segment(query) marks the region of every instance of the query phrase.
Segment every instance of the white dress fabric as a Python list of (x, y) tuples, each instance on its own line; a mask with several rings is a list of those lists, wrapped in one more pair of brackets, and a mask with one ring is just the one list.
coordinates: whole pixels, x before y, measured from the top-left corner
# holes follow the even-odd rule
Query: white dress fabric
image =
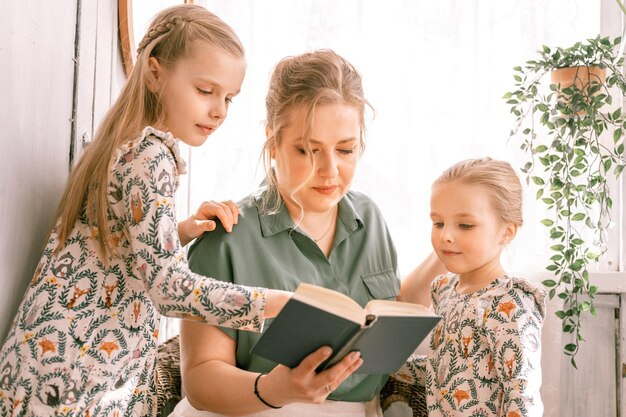
[[(378, 396), (371, 401), (367, 402), (355, 402), (327, 401), (321, 404), (293, 403), (285, 406), (279, 409), (270, 409), (252, 414), (247, 415), (244, 417), (334, 417), (338, 416), (345, 417), (383, 417), (379, 402)], [(200, 411), (196, 409), (184, 398), (176, 407), (170, 417), (229, 417), (224, 415), (214, 413), (207, 411)]]

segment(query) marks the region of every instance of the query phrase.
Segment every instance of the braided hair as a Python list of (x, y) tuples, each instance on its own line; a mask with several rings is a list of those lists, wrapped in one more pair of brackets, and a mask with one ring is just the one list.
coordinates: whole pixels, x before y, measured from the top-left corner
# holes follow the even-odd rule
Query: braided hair
[(158, 38), (167, 34), (181, 19), (175, 16), (162, 22), (158, 23), (148, 31), (139, 44), (137, 48), (137, 55), (141, 54), (148, 44), (154, 41)]
[[(97, 226), (100, 249), (103, 255), (113, 255), (110, 230), (107, 226), (109, 164), (115, 149), (140, 135), (144, 127), (159, 125), (165, 116), (159, 92), (150, 87), (156, 85), (156, 80), (149, 66), (149, 59), (155, 59), (164, 67), (171, 66), (191, 53), (193, 42), (204, 41), (236, 57), (244, 57), (244, 50), (240, 41), (232, 29), (218, 17), (201, 6), (185, 4), (165, 9), (155, 16), (146, 34), (139, 45), (137, 61), (129, 77), (118, 98), (106, 115), (99, 127), (92, 142), (72, 171), (56, 217), (59, 221), (58, 234), (60, 242), (64, 243), (85, 206), (94, 208), (86, 211), (89, 224)], [(62, 244), (57, 247), (57, 251), (63, 248)]]

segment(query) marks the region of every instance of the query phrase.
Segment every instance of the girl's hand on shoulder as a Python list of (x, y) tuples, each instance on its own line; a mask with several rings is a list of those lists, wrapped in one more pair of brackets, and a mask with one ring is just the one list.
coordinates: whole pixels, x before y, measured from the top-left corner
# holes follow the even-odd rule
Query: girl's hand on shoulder
[(232, 201), (228, 200), (223, 202), (207, 201), (203, 202), (193, 215), (186, 219), (178, 223), (178, 230), (181, 243), (184, 246), (192, 240), (199, 237), (205, 232), (209, 232), (215, 230), (216, 226), (215, 219), (219, 219), (226, 231), (231, 233), (233, 225), (237, 224), (240, 211), (238, 206)]
[(363, 362), (359, 352), (352, 352), (347, 355), (339, 362), (330, 368), (319, 373), (315, 372), (316, 368), (330, 356), (332, 350), (328, 347), (322, 347), (309, 355), (296, 367), (292, 369), (282, 365), (278, 365), (266, 376), (259, 380), (259, 391), (263, 398), (271, 404), (279, 406), (294, 402), (311, 403), (323, 403), (332, 392), (359, 367)]

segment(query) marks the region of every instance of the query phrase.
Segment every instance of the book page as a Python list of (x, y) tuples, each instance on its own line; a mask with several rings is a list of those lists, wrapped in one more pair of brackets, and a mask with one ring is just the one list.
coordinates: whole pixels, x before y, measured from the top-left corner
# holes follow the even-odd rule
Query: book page
[(390, 300), (373, 300), (369, 302), (365, 308), (366, 314), (372, 314), (376, 316), (435, 316), (435, 313), (430, 310), (426, 307), (422, 305)]
[(365, 321), (365, 312), (360, 305), (349, 297), (336, 291), (315, 285), (305, 283), (301, 283), (295, 291), (293, 298), (300, 301), (313, 306), (330, 313), (362, 325)]

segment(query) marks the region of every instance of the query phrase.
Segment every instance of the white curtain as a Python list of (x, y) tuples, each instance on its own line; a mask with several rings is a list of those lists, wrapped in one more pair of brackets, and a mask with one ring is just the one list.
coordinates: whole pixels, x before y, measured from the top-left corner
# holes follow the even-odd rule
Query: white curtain
[[(202, 147), (182, 150), (189, 164), (189, 175), (183, 176), (177, 196), (178, 217), (183, 219), (204, 200), (239, 200), (257, 187), (264, 175), (259, 157), (264, 138), (265, 96), (272, 67), (283, 57), (321, 48), (331, 48), (352, 62), (362, 74), (366, 96), (377, 112), (368, 119), (367, 148), (359, 164), (353, 187), (370, 195), (383, 211), (398, 250), (401, 275), (407, 274), (430, 252), (429, 187), (443, 169), (462, 159), (486, 156), (509, 160), (515, 168), (521, 167), (522, 156), (515, 141), (507, 141), (514, 121), (502, 96), (513, 89), (513, 67), (531, 59), (542, 45), (569, 46), (577, 41), (596, 36), (600, 31), (601, 19), (600, 0), (436, 0), (194, 0), (215, 13), (232, 26), (245, 45), (248, 67), (241, 93), (235, 99), (225, 123)], [(533, 186), (526, 186), (524, 211), (525, 224), (516, 238), (503, 254), (503, 262), (509, 271), (526, 277), (544, 271), (549, 250), (545, 227), (538, 223), (546, 214), (536, 201)], [(134, 0), (135, 39), (139, 42), (150, 18), (159, 10), (181, 0)], [(164, 340), (179, 331), (175, 320), (163, 320), (160, 339)]]
[[(420, 0), (196, 0), (230, 24), (239, 35), (246, 49), (248, 69), (241, 94), (235, 99), (226, 122), (204, 146), (190, 151), (188, 188), (179, 194), (181, 217), (204, 200), (240, 199), (254, 189), (264, 173), (258, 157), (264, 140), (265, 95), (272, 68), (282, 57), (320, 48), (331, 48), (351, 61), (362, 72), (366, 96), (377, 112), (368, 122), (367, 148), (359, 166), (354, 187), (369, 194), (382, 209), (398, 249), (401, 273), (406, 274), (430, 252), (429, 192), (431, 183), (443, 169), (461, 159), (488, 156), (509, 160), (516, 169), (521, 165), (521, 154), (515, 142), (506, 140), (514, 122), (501, 95), (513, 88), (512, 66), (524, 64), (542, 45), (567, 46), (579, 40), (595, 36), (600, 30), (600, 2), (584, 0), (483, 0), (479, 1), (457, 0), (424, 1)], [(547, 258), (545, 228), (537, 222), (544, 217), (532, 186), (527, 186), (525, 206), (525, 226), (503, 256), (509, 270), (522, 273), (543, 270)]]

